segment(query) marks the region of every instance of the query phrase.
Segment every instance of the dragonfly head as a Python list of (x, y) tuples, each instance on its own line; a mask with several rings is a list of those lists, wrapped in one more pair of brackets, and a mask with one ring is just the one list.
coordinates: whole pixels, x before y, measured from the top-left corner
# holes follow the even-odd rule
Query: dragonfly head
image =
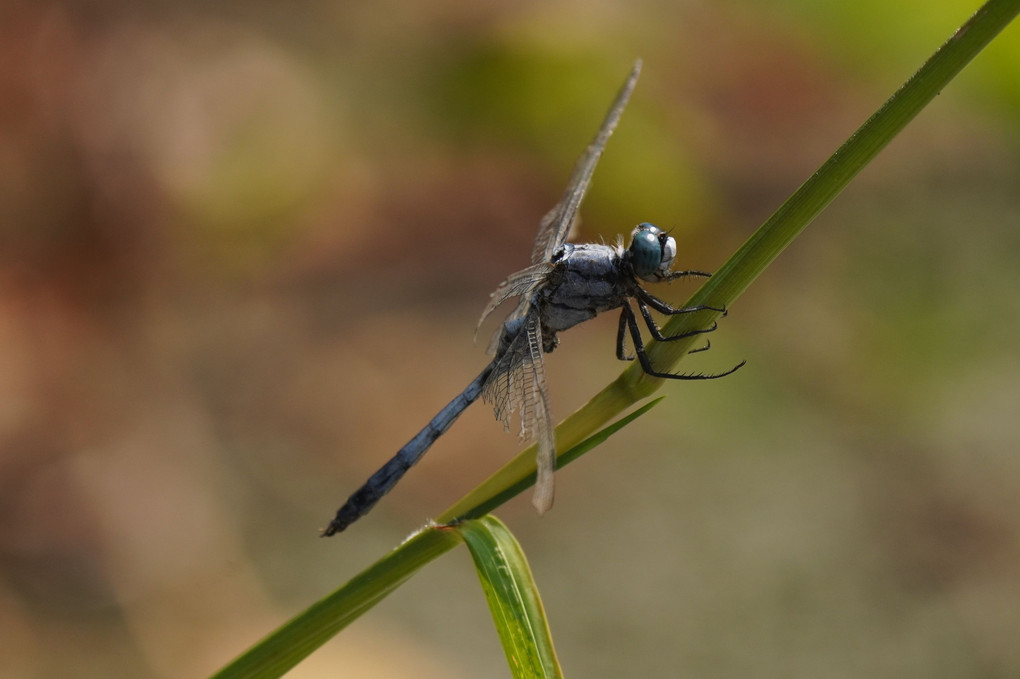
[(632, 232), (632, 240), (628, 250), (629, 260), (634, 273), (637, 277), (650, 281), (656, 281), (670, 270), (676, 254), (676, 240), (657, 227), (647, 222), (638, 225)]

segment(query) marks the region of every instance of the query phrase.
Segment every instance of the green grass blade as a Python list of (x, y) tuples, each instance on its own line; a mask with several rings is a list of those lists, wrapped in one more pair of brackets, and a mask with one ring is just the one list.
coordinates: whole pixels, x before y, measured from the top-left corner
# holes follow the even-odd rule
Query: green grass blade
[(429, 528), (418, 533), (334, 592), (313, 605), (262, 640), (215, 675), (215, 679), (267, 679), (280, 677), (358, 617), (372, 607), (422, 567), (461, 543), (458, 532)]
[(517, 679), (530, 679), (562, 676), (555, 653), (543, 605), (529, 567), (519, 544), (503, 523), (494, 517), (487, 517), (462, 523), (452, 528), (461, 534), (472, 556), (513, 676)]

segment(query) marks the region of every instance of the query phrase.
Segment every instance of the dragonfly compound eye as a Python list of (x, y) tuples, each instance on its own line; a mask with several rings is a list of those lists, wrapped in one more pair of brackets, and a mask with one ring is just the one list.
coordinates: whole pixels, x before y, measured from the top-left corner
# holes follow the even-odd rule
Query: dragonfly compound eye
[(676, 242), (674, 238), (663, 233), (659, 237), (661, 248), (661, 261), (659, 267), (659, 272), (665, 274), (671, 268), (677, 252)]
[(637, 226), (632, 233), (632, 241), (629, 249), (631, 265), (636, 276), (641, 278), (645, 278), (653, 275), (665, 264), (667, 268), (675, 255), (675, 240), (664, 234), (661, 229), (649, 223), (642, 223)]

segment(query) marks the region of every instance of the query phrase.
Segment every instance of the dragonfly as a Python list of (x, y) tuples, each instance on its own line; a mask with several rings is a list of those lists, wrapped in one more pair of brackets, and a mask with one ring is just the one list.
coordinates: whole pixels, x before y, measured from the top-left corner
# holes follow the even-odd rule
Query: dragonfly
[[(516, 297), (520, 300), (490, 341), (488, 353), (494, 357), (479, 375), (346, 501), (323, 532), (323, 537), (339, 533), (370, 511), (468, 407), (480, 397), (494, 408), (495, 415), (509, 431), (510, 419), (516, 411), (520, 420), (520, 438), (537, 442), (535, 488), (532, 503), (540, 515), (552, 507), (554, 495), (555, 442), (543, 356), (558, 347), (558, 333), (595, 317), (599, 313), (620, 308), (616, 353), (622, 361), (637, 358), (644, 372), (653, 377), (681, 380), (701, 380), (721, 378), (738, 370), (745, 361), (719, 374), (678, 374), (656, 370), (647, 356), (634, 305), (655, 340), (667, 343), (715, 330), (717, 325), (664, 337), (649, 309), (669, 316), (709, 310), (725, 314), (724, 309), (705, 305), (675, 308), (645, 290), (640, 283), (662, 283), (689, 276), (707, 277), (711, 274), (692, 270), (671, 270), (677, 251), (675, 239), (652, 223), (641, 223), (633, 230), (629, 247), (593, 243), (575, 244), (566, 242), (600, 157), (636, 85), (642, 65), (639, 59), (618, 93), (598, 131), (576, 163), (566, 189), (557, 205), (543, 217), (532, 249), (530, 266), (508, 276), (491, 295), (477, 327), (501, 304)], [(635, 355), (627, 354), (626, 341), (629, 334)]]

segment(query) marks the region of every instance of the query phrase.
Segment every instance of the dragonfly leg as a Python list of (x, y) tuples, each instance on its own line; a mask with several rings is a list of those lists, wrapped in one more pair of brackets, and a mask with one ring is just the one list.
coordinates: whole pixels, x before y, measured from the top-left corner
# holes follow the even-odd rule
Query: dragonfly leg
[(680, 271), (673, 271), (660, 276), (658, 282), (669, 282), (676, 279), (684, 277), (689, 277), (693, 276), (706, 278), (711, 277), (711, 273), (704, 272), (696, 270), (684, 270)]
[(718, 325), (715, 321), (710, 328), (692, 330), (675, 335), (668, 336), (664, 336), (652, 317), (647, 304), (639, 297), (636, 301), (643, 318), (650, 332), (654, 339), (664, 342), (673, 341), (701, 334), (712, 332), (716, 330)]
[(626, 350), (626, 336), (628, 323), (627, 322), (627, 312), (625, 309), (620, 315), (619, 323), (616, 346), (616, 354), (618, 359), (624, 361), (632, 361), (636, 357), (627, 355)]
[(705, 345), (699, 348), (690, 350), (686, 353), (690, 354), (702, 352), (709, 350), (711, 347), (710, 341), (707, 339)]
[[(660, 341), (670, 341), (684, 338), (717, 330), (717, 324), (713, 324), (711, 328), (693, 331), (670, 337), (663, 336), (648, 312), (647, 307), (639, 302), (640, 307), (645, 320), (653, 336)], [(627, 319), (625, 311), (620, 315), (616, 346), (616, 352), (618, 360), (629, 361), (634, 360), (635, 356), (627, 355), (626, 350)], [(699, 348), (690, 350), (689, 354), (706, 351), (711, 347), (710, 342), (706, 341), (705, 345)]]
[(726, 376), (735, 372), (747, 362), (745, 360), (725, 372), (712, 374), (696, 373), (675, 373), (661, 372), (654, 369), (646, 352), (637, 321), (632, 308), (625, 302), (622, 308), (621, 318), (625, 321), (631, 335), (637, 357), (645, 373), (651, 376), (670, 379), (689, 380), (697, 380), (714, 379)]
[(714, 311), (726, 316), (728, 311), (723, 307), (715, 307), (708, 305), (699, 305), (688, 307), (674, 308), (664, 301), (656, 297), (641, 287), (637, 287), (636, 292), (637, 299), (644, 302), (659, 312), (668, 315), (675, 315), (700, 311)]

